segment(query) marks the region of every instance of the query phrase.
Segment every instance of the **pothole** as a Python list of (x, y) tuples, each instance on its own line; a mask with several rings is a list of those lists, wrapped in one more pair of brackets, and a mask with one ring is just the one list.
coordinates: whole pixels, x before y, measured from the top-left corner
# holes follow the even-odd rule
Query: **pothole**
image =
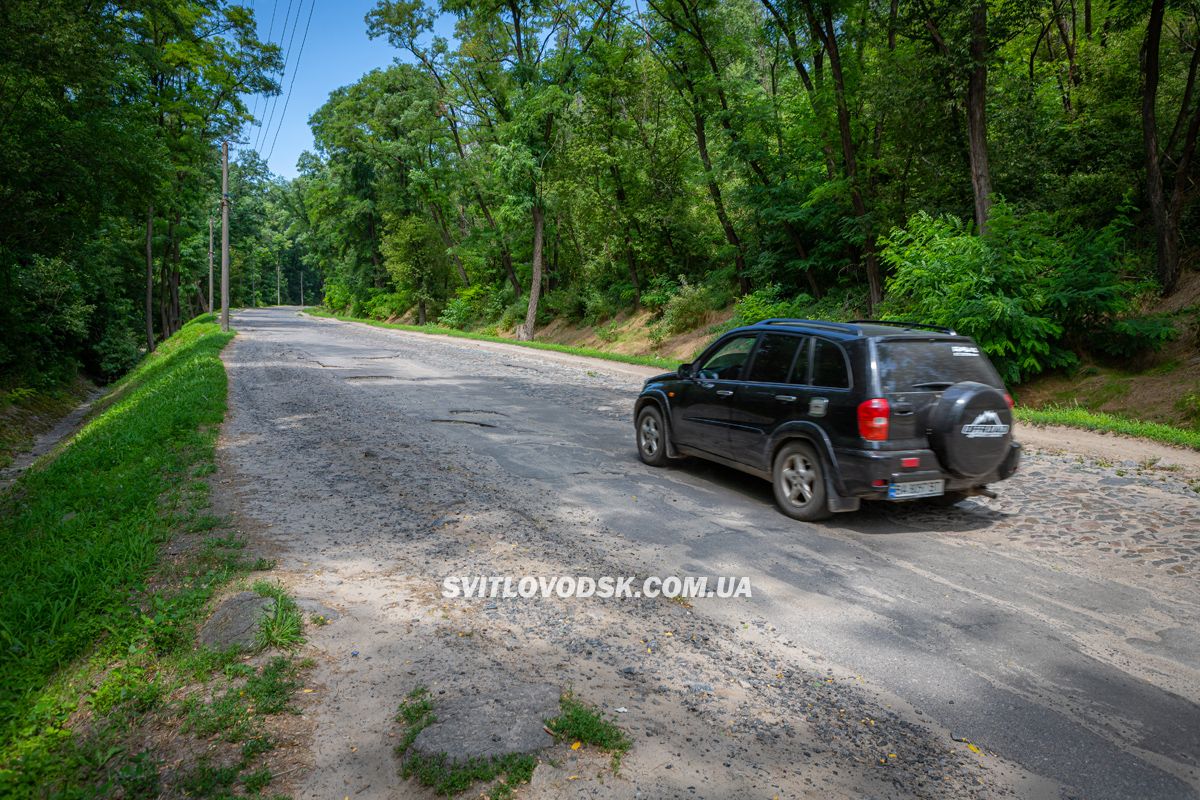
[(466, 419), (431, 419), (430, 422), (441, 423), (452, 423), (474, 425), (481, 427), (492, 428), (497, 428), (498, 426), (493, 423)]
[(448, 413), (453, 414), (489, 414), (507, 417), (508, 415), (498, 411), (482, 409), (449, 409)]

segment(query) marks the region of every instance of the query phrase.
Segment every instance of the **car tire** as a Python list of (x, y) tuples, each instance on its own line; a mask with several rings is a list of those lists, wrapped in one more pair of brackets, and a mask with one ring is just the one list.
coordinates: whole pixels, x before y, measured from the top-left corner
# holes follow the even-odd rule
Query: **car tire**
[(814, 449), (808, 444), (796, 442), (784, 446), (775, 457), (772, 473), (772, 483), (777, 504), (784, 513), (798, 520), (814, 521), (831, 517), (828, 507), (823, 463)]
[(635, 436), (639, 458), (645, 464), (656, 467), (665, 466), (669, 459), (667, 454), (668, 446), (668, 433), (661, 412), (652, 404), (644, 407), (637, 415), (635, 427)]

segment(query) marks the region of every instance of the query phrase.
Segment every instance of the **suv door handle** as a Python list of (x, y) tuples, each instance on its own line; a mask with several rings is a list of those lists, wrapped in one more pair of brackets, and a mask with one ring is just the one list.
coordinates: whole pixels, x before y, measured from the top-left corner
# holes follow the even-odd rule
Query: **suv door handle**
[(715, 393), (720, 396), (730, 396), (735, 393), (731, 390), (717, 390)]
[(891, 407), (892, 411), (899, 416), (910, 415), (914, 413), (914, 406), (908, 403), (899, 403)]
[(789, 403), (797, 401), (797, 396), (788, 395), (784, 395), (775, 395), (775, 399), (779, 401)]

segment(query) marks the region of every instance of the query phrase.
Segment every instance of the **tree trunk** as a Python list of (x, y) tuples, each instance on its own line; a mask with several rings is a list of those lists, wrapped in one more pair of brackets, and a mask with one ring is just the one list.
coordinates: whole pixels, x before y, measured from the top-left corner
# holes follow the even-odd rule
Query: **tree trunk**
[[(640, 306), (640, 296), (641, 286), (638, 271), (636, 254), (632, 244), (630, 229), (637, 223), (631, 219), (622, 219), (623, 237), (628, 271), (634, 290), (634, 307)], [(610, 165), (610, 171), (614, 180), (617, 209), (621, 217), (627, 217), (627, 198), (618, 166), (614, 163)]]
[(704, 170), (708, 190), (728, 244), (734, 248), (735, 268), (741, 294), (748, 294), (750, 290), (742, 244), (726, 211), (708, 150), (704, 115), (697, 109), (693, 107), (694, 129), (698, 150)]
[[(1155, 227), (1156, 239), (1156, 274), (1164, 295), (1170, 294), (1176, 287), (1180, 275), (1179, 220), (1177, 214), (1172, 214), (1174, 203), (1167, 204), (1158, 138), (1156, 104), (1160, 72), (1160, 46), (1165, 0), (1153, 0), (1146, 36), (1141, 51), (1141, 63), (1143, 75), (1142, 122), (1146, 167), (1146, 193)], [(1185, 183), (1187, 176), (1181, 172), (1176, 177), (1176, 184)]]
[(153, 265), (153, 205), (149, 204), (147, 213), (145, 247), (146, 264), (145, 283), (145, 316), (147, 352), (153, 352), (155, 348), (153, 320), (153, 286), (154, 282)]
[(541, 287), (544, 228), (544, 213), (539, 200), (535, 199), (532, 209), (532, 218), (534, 231), (532, 261), (532, 271), (527, 314), (525, 322), (518, 332), (518, 339), (528, 341), (533, 339)]
[(868, 310), (872, 311), (882, 300), (883, 289), (875, 245), (875, 234), (870, 228), (870, 223), (857, 172), (856, 145), (851, 131), (849, 110), (839, 48), (830, 8), (824, 6), (822, 19), (818, 21), (809, 3), (810, 25), (824, 45), (834, 83), (838, 125), (846, 173), (850, 186), (851, 201), (856, 216), (865, 227), (864, 234), (863, 255), (868, 286)]
[(430, 203), (429, 207), (432, 215), (437, 223), (444, 245), (451, 256), (463, 286), (469, 288), (470, 282), (467, 273), (459, 255), (455, 250), (453, 241), (446, 224), (444, 216), (435, 204)]
[(968, 82), (967, 97), (967, 117), (970, 163), (977, 229), (980, 235), (986, 234), (992, 194), (991, 187), (986, 123), (987, 67), (988, 42), (987, 38), (986, 1), (980, 0), (972, 11), (970, 50), (972, 69)]

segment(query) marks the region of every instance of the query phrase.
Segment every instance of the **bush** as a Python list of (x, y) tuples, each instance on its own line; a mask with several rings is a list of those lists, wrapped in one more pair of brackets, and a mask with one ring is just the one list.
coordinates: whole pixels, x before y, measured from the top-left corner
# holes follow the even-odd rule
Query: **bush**
[(669, 301), (677, 292), (679, 288), (678, 282), (666, 276), (659, 275), (652, 278), (643, 289), (641, 296), (641, 306), (654, 311), (659, 311), (664, 308)]
[(703, 323), (706, 313), (712, 308), (712, 298), (708, 287), (690, 283), (681, 276), (679, 287), (662, 309), (662, 319), (655, 325), (666, 335), (674, 335), (699, 326)]
[(113, 325), (106, 328), (103, 335), (93, 348), (99, 370), (103, 378), (110, 381), (119, 377), (132, 368), (140, 357), (141, 339), (131, 328)]
[(353, 295), (349, 287), (343, 284), (334, 282), (328, 282), (325, 285), (324, 306), (331, 311), (338, 313), (346, 312), (352, 306), (353, 300)]
[(1016, 383), (1048, 369), (1073, 365), (1077, 360), (1071, 343), (1114, 341), (1125, 353), (1163, 342), (1170, 336), (1161, 326), (1120, 319), (1144, 284), (1130, 279), (1122, 273), (1121, 234), (1127, 223), (1120, 218), (1098, 232), (1074, 228), (1061, 231), (1053, 215), (1038, 213), (1019, 217), (1004, 202), (993, 206), (987, 236), (976, 236), (960, 218), (919, 213), (910, 220), (907, 229), (895, 229), (883, 241), (882, 258), (893, 270), (884, 316), (949, 326), (976, 339), (994, 361), (1006, 381)]
[(1091, 348), (1105, 355), (1120, 358), (1129, 358), (1147, 350), (1158, 351), (1168, 342), (1177, 338), (1179, 332), (1168, 317), (1160, 315), (1122, 319), (1115, 322), (1100, 336), (1096, 336)]
[(776, 284), (770, 284), (738, 299), (735, 304), (734, 319), (735, 326), (753, 324), (769, 318), (784, 317), (803, 318), (813, 302), (813, 297), (802, 293), (793, 298), (786, 298), (781, 287)]
[(373, 319), (386, 320), (401, 316), (412, 307), (413, 301), (410, 294), (406, 292), (378, 293), (362, 303), (363, 315)]
[(558, 286), (543, 296), (539, 309), (543, 309), (553, 317), (561, 317), (573, 322), (580, 322), (587, 316), (587, 305), (585, 297), (576, 286)]
[(483, 286), (477, 285), (458, 289), (455, 297), (448, 302), (438, 320), (441, 325), (458, 329), (465, 329), (480, 321), (484, 315), (488, 302), (487, 290)]

